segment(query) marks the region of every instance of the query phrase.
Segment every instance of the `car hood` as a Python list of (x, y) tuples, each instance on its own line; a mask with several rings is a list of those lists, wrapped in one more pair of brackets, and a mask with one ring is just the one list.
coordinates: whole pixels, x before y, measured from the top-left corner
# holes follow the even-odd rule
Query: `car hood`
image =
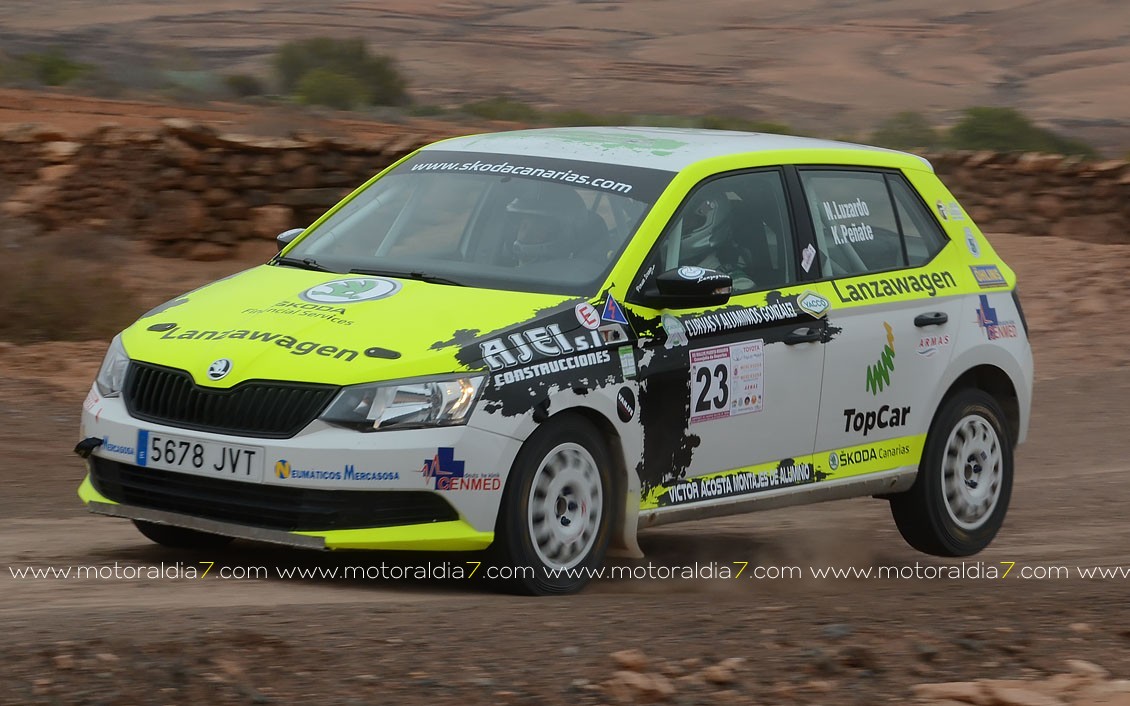
[(173, 299), (147, 313), (123, 333), (122, 342), (131, 359), (188, 371), (199, 385), (227, 388), (249, 379), (279, 379), (344, 385), (482, 368), (481, 342), (509, 328), (572, 309), (581, 299), (563, 296), (450, 286), (394, 278), (314, 272), (264, 264)]

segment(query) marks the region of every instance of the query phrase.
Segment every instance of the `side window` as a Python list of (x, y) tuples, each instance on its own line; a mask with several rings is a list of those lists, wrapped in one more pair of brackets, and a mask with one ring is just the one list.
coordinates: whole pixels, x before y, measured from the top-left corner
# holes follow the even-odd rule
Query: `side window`
[(906, 258), (899, 232), (899, 225), (884, 174), (864, 171), (830, 170), (804, 170), (799, 172), (813, 221), (818, 248), (821, 256), (821, 272), (824, 277), (849, 276), (907, 266)]
[(737, 174), (709, 180), (696, 187), (664, 231), (643, 270), (654, 274), (689, 265), (716, 269), (731, 275), (735, 293), (774, 289), (796, 282), (793, 236), (781, 173), (775, 170)]
[(888, 180), (898, 213), (910, 266), (918, 266), (926, 263), (943, 248), (947, 241), (945, 236), (933, 215), (902, 177), (892, 175), (888, 175)]

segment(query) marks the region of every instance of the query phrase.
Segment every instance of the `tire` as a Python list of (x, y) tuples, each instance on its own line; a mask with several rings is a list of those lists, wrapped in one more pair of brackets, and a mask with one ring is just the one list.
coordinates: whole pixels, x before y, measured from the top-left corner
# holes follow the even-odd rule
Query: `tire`
[[(501, 585), (504, 590), (530, 595), (556, 595), (576, 593), (588, 582), (588, 571), (601, 567), (608, 546), (613, 507), (613, 488), (610, 457), (602, 436), (595, 426), (582, 417), (567, 415), (547, 422), (532, 434), (519, 451), (510, 472), (500, 507), (491, 561), (503, 578)], [(574, 575), (548, 576), (547, 570), (562, 568), (577, 570)]]
[(892, 515), (903, 538), (914, 548), (925, 553), (945, 557), (969, 556), (978, 553), (992, 541), (1002, 526), (1010, 499), (1013, 480), (1013, 451), (1003, 412), (994, 398), (981, 389), (961, 389), (944, 403), (931, 426), (915, 483), (909, 490), (890, 499)]
[(224, 547), (232, 542), (233, 538), (170, 525), (162, 524), (139, 520), (132, 521), (137, 528), (145, 537), (162, 546), (179, 549), (208, 550), (218, 549)]

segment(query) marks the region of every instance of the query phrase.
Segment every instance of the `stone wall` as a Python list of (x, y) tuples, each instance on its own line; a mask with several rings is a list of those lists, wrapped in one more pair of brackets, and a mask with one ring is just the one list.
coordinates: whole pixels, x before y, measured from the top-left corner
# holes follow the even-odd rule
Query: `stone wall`
[[(7, 215), (31, 220), (46, 232), (111, 233), (147, 240), (156, 254), (206, 260), (227, 258), (241, 241), (273, 238), (282, 230), (307, 225), (357, 185), (431, 138), (426, 135), (402, 134), (377, 143), (361, 143), (310, 136), (270, 139), (223, 134), (208, 126), (169, 119), (159, 131), (140, 132), (104, 125), (78, 139), (41, 126), (17, 126), (0, 130), (0, 209)], [(984, 231), (1058, 236), (1094, 242), (1130, 243), (1130, 164), (1121, 160), (1093, 163), (1051, 155), (978, 153), (929, 155), (939, 174)]]

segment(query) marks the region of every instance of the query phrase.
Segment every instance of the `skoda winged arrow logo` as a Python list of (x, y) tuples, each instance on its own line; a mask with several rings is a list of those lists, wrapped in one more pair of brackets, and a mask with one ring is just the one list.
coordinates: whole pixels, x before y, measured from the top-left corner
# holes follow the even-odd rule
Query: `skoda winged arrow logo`
[(232, 368), (232, 361), (225, 358), (221, 358), (212, 363), (207, 372), (208, 378), (214, 381), (218, 381), (228, 375)]

